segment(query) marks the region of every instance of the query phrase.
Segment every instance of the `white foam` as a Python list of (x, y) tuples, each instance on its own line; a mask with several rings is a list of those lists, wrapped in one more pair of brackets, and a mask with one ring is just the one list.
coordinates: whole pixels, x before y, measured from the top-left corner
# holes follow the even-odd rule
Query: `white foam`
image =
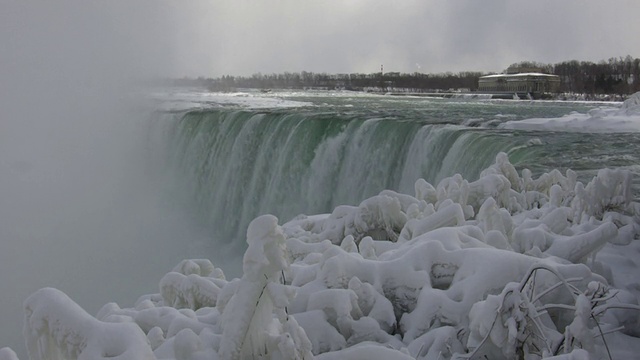
[(237, 107), (249, 109), (293, 108), (312, 106), (312, 103), (291, 100), (278, 96), (265, 93), (260, 93), (253, 91), (228, 93), (218, 92), (211, 92), (200, 89), (163, 89), (152, 92), (149, 96), (151, 99), (160, 101), (160, 109), (168, 111), (180, 111), (194, 109), (201, 109), (221, 107)]

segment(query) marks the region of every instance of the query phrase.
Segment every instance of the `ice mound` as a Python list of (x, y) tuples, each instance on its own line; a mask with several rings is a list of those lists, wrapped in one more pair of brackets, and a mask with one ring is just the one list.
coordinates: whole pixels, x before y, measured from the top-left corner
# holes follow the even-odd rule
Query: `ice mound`
[[(121, 309), (114, 303), (105, 305), (93, 319), (57, 289), (41, 289), (25, 301), (25, 334), (30, 359), (165, 359), (188, 360), (215, 359), (452, 359), (480, 358), (499, 359), (586, 359), (607, 357), (607, 341), (637, 345), (640, 326), (637, 277), (630, 277), (635, 283), (612, 283), (620, 265), (600, 262), (596, 254), (605, 246), (625, 249), (638, 243), (640, 231), (640, 204), (632, 201), (630, 172), (619, 170), (602, 170), (586, 185), (576, 180), (576, 173), (553, 171), (534, 179), (528, 169), (519, 174), (502, 152), (477, 181), (470, 182), (457, 175), (443, 180), (435, 187), (423, 180), (416, 181), (414, 196), (386, 190), (356, 206), (339, 206), (330, 214), (298, 217), (282, 225), (270, 214), (252, 221), (247, 232), (248, 248), (243, 259), (243, 278), (226, 281), (223, 272), (205, 259), (185, 260), (161, 279), (159, 293), (140, 297), (134, 308)], [(8, 349), (1, 349), (0, 359), (15, 359), (15, 354)]]
[(640, 92), (634, 94), (624, 102), (621, 108), (604, 107), (592, 109), (587, 114), (574, 112), (559, 118), (535, 118), (517, 121), (509, 121), (499, 125), (499, 128), (511, 129), (532, 130), (564, 131), (571, 132), (591, 132), (604, 133), (627, 132), (636, 132), (640, 131)]

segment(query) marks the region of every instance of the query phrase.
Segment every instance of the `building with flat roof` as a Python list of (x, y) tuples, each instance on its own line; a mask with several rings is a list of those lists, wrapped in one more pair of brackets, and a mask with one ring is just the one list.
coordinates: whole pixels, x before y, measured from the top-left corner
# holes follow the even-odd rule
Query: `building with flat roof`
[(560, 77), (556, 75), (533, 72), (529, 73), (500, 74), (483, 76), (479, 78), (478, 91), (482, 92), (500, 94), (516, 94), (519, 96), (525, 96), (529, 95), (535, 98), (539, 98), (546, 93), (557, 93), (560, 85)]

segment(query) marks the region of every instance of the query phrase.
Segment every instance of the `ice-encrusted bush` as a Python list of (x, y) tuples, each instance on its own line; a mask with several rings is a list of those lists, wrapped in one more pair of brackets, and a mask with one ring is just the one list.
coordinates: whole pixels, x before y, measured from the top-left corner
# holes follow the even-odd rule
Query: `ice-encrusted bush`
[[(34, 293), (25, 303), (25, 333), (31, 359), (82, 359), (115, 356), (121, 359), (313, 359), (367, 358), (372, 359), (451, 359), (456, 358), (525, 359), (584, 359), (609, 356), (604, 334), (621, 331), (637, 337), (640, 330), (637, 284), (611, 284), (616, 270), (595, 258), (608, 243), (621, 247), (634, 245), (640, 235), (639, 206), (631, 197), (631, 173), (621, 170), (602, 170), (586, 186), (577, 180), (576, 173), (553, 171), (536, 178), (526, 169), (519, 175), (504, 153), (498, 155), (494, 164), (484, 171), (478, 180), (470, 182), (455, 174), (434, 186), (421, 179), (416, 182), (414, 196), (386, 190), (356, 206), (339, 206), (330, 214), (298, 217), (280, 226), (277, 219), (269, 214), (255, 219), (248, 228), (242, 278), (227, 281), (222, 272), (205, 259), (183, 261), (161, 279), (159, 293), (142, 296), (130, 310), (107, 303), (94, 318), (84, 313), (77, 305), (53, 288)], [(14, 355), (4, 348), (0, 355), (13, 360)]]
[(194, 259), (183, 261), (174, 268), (173, 271), (165, 275), (160, 282), (160, 292), (164, 304), (170, 306), (177, 308), (189, 308), (195, 310), (204, 307), (212, 307), (216, 305), (218, 294), (222, 286), (226, 283), (224, 275), (221, 269), (216, 269), (210, 261), (206, 259)]
[(52, 288), (39, 289), (25, 301), (25, 320), (24, 335), (30, 359), (35, 360), (107, 359), (148, 360), (154, 359), (154, 355), (148, 345), (146, 337), (140, 328), (131, 322), (102, 322), (92, 317), (60, 291)]
[(297, 323), (295, 319), (286, 313), (286, 307), (295, 294), (295, 289), (283, 284), (282, 274), (289, 266), (286, 254), (285, 238), (274, 216), (264, 215), (252, 221), (247, 232), (247, 241), (249, 246), (244, 256), (243, 265), (244, 274), (225, 308), (221, 321), (222, 335), (219, 352), (221, 358), (226, 359), (268, 358), (275, 359), (301, 359), (311, 356), (311, 345), (304, 331)]
[[(601, 314), (594, 310), (599, 303), (604, 302), (612, 295), (602, 283), (593, 281), (588, 284), (584, 292), (580, 292), (579, 288), (572, 285), (552, 267), (538, 265), (533, 267), (520, 283), (509, 283), (503, 290), (501, 294), (488, 296), (486, 300), (474, 304), (470, 313), (470, 333), (467, 346), (472, 352), (470, 357), (507, 358), (548, 357), (558, 353), (569, 353), (576, 349), (584, 349), (601, 357), (606, 356), (602, 347), (596, 351), (596, 343), (602, 344), (602, 339), (596, 338), (603, 333), (598, 319)], [(553, 287), (535, 289), (535, 277), (537, 271), (547, 271), (556, 276), (558, 281)], [(563, 291), (574, 297), (570, 302), (547, 303), (541, 300), (551, 292)], [(566, 317), (553, 316), (551, 310), (563, 311), (567, 313)]]
[(16, 354), (11, 348), (6, 347), (4, 348), (0, 348), (0, 360), (18, 360), (18, 358)]

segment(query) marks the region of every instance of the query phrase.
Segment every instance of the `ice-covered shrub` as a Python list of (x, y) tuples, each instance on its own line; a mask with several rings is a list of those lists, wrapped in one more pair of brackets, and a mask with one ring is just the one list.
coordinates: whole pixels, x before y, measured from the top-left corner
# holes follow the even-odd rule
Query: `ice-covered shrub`
[(50, 288), (44, 288), (31, 295), (25, 302), (25, 319), (24, 334), (29, 357), (33, 360), (112, 359), (149, 360), (155, 358), (145, 335), (139, 327), (130, 322), (118, 323), (102, 322), (92, 317), (63, 293), (58, 290)]
[(283, 284), (282, 274), (289, 266), (286, 253), (285, 238), (274, 216), (264, 215), (252, 221), (247, 232), (247, 241), (249, 245), (244, 257), (243, 264), (244, 274), (225, 309), (221, 320), (222, 336), (219, 353), (223, 359), (242, 359), (261, 358), (302, 359), (306, 356), (311, 358), (311, 345), (304, 331), (293, 318), (288, 315), (285, 308), (295, 293), (294, 289)]
[[(576, 287), (552, 267), (536, 264), (520, 283), (510, 283), (505, 287), (500, 295), (492, 296), (473, 305), (470, 314), (470, 331), (467, 346), (471, 352), (468, 357), (485, 357), (495, 359), (530, 358), (546, 358), (563, 352), (568, 358), (584, 355), (583, 350), (602, 358), (611, 356), (604, 340), (598, 304), (606, 303), (617, 294), (610, 291), (603, 283), (593, 281), (584, 286)], [(538, 271), (545, 271), (554, 275), (559, 281), (550, 287), (536, 285), (535, 278)], [(557, 296), (552, 297), (556, 300), (552, 304), (543, 301), (550, 293), (562, 291), (571, 295), (571, 301), (559, 301)], [(562, 321), (560, 317), (552, 315), (551, 310), (566, 312), (570, 321)], [(624, 307), (639, 311), (640, 307), (627, 303)]]
[(160, 280), (160, 293), (165, 304), (177, 308), (189, 308), (195, 310), (202, 307), (208, 307), (215, 306), (220, 288), (226, 284), (224, 277), (220, 278), (209, 278), (194, 274), (185, 275), (174, 271), (167, 274)]
[(16, 354), (11, 348), (5, 347), (4, 348), (0, 348), (0, 360), (18, 360), (18, 358)]

